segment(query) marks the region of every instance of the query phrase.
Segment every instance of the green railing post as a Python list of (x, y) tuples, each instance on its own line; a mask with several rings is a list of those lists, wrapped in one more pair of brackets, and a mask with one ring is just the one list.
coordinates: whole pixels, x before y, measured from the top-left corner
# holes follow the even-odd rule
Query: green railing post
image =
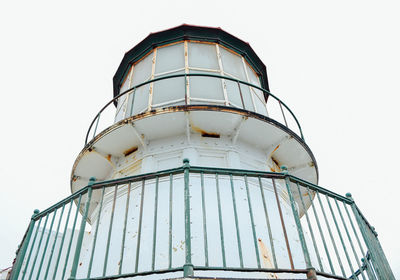
[[(91, 177), (89, 181), (88, 186), (87, 197), (84, 212), (82, 218), (78, 237), (76, 243), (76, 248), (73, 262), (71, 270), (70, 278), (68, 279), (72, 280), (76, 278), (77, 269), (78, 267), (80, 254), (82, 246), (84, 235), (86, 222), (89, 210), (92, 194), (92, 186), (95, 182), (97, 180), (93, 177)], [(78, 209), (81, 205), (77, 205)]]
[(184, 175), (184, 196), (185, 218), (185, 263), (183, 267), (184, 271), (184, 277), (189, 277), (194, 276), (194, 268), (191, 259), (191, 236), (190, 213), (190, 202), (189, 179), (189, 170), (190, 168), (189, 159), (185, 158), (183, 161)]
[(281, 166), (282, 173), (286, 174), (285, 175), (285, 181), (288, 194), (294, 218), (299, 236), (300, 241), (304, 256), (305, 264), (306, 262), (307, 275), (307, 279), (310, 280), (317, 280), (317, 277), (315, 269), (312, 265), (310, 257), (305, 238), (302, 228), (299, 215), (297, 210), (297, 206), (293, 196), (292, 191), (290, 185), (290, 180), (287, 168), (286, 166)]
[(37, 209), (35, 209), (33, 214), (24, 240), (22, 244), (19, 248), (17, 252), (17, 256), (16, 261), (12, 270), (10, 278), (11, 280), (15, 280), (18, 279), (19, 274), (21, 270), (25, 256), (29, 243), (34, 227), (35, 221), (34, 222), (34, 217), (41, 212)]
[(393, 280), (395, 279), (394, 275), (392, 271), (384, 254), (378, 239), (377, 239), (375, 230), (367, 225), (367, 223), (361, 215), (350, 193), (347, 193), (346, 196), (348, 198), (352, 201), (351, 207), (354, 215), (359, 226), (361, 234), (362, 235), (367, 248), (370, 254), (373, 267), (378, 277), (378, 279)]

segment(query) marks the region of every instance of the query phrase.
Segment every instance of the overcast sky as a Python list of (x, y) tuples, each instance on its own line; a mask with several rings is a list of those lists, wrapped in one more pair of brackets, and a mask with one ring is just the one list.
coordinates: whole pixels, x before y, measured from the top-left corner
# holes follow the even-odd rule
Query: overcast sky
[(69, 178), (74, 160), (83, 147), (85, 134), (91, 121), (101, 107), (112, 98), (112, 78), (124, 54), (151, 32), (163, 30), (183, 23), (219, 27), (249, 43), (267, 67), (271, 92), (283, 100), (293, 111), (302, 125), (306, 141), (316, 157), (320, 174), (320, 185), (341, 194), (350, 192), (369, 221), (375, 227), (395, 275), (400, 279), (400, 183), (398, 178), (400, 153), (399, 143), (400, 99), (400, 21), (398, 1), (249, 1), (121, 1), (0, 1), (0, 119), (1, 123), (0, 200), (0, 269), (10, 266), (34, 209), (44, 209), (70, 194)]

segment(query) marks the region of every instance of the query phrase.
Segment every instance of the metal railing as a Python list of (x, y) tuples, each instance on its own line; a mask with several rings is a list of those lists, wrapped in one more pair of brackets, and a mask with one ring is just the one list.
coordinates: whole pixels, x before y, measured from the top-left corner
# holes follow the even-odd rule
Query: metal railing
[[(89, 185), (42, 212), (35, 211), (20, 247), (12, 273), (12, 279), (112, 279), (161, 274), (161, 278), (220, 275), (231, 273), (240, 278), (254, 274), (261, 278), (296, 277), (346, 279), (395, 279), (378, 240), (376, 233), (357, 207), (350, 195), (342, 196), (288, 174), (285, 168), (283, 173), (261, 172), (231, 169), (209, 168), (190, 166), (188, 160), (184, 160), (183, 167), (102, 182), (90, 181)], [(303, 216), (299, 214), (300, 204), (311, 204)]]
[[(184, 105), (189, 105), (190, 101), (193, 97), (188, 96), (188, 85), (190, 77), (204, 77), (226, 81), (234, 82), (238, 90), (237, 92), (240, 96), (241, 104), (233, 104), (230, 99), (230, 92), (227, 93), (227, 99), (218, 105), (224, 106), (228, 106), (251, 111), (258, 111), (254, 108), (255, 102), (250, 109), (246, 104), (243, 92), (245, 87), (250, 87), (249, 91), (252, 99), (260, 99), (256, 92), (259, 91), (262, 93), (262, 99), (266, 98), (267, 101), (263, 100), (259, 100), (265, 108), (266, 113), (260, 112), (259, 113), (269, 118), (274, 120), (292, 130), (304, 140), (303, 133), (300, 124), (294, 114), (286, 104), (270, 92), (256, 85), (227, 76), (216, 75), (212, 74), (194, 73), (187, 73), (185, 74), (177, 74), (160, 77), (141, 83), (123, 92), (116, 96), (111, 100), (100, 110), (91, 123), (87, 132), (85, 140), (85, 145), (97, 135), (99, 128), (104, 129), (110, 126), (113, 122), (115, 115), (115, 111), (111, 104), (116, 104), (121, 97), (130, 95), (135, 96), (141, 87), (148, 85), (152, 85), (163, 80), (170, 79), (184, 78), (184, 82), (185, 96), (178, 100), (173, 100), (158, 104), (151, 104), (143, 110), (139, 112), (133, 112), (134, 103), (135, 97), (129, 101), (127, 96), (126, 100), (130, 109), (125, 114), (125, 118), (130, 116), (149, 111), (155, 108), (172, 106), (179, 101)], [(201, 98), (203, 99), (194, 100), (206, 104), (218, 104), (219, 100)], [(100, 121), (105, 114), (107, 119), (103, 125), (100, 124)]]

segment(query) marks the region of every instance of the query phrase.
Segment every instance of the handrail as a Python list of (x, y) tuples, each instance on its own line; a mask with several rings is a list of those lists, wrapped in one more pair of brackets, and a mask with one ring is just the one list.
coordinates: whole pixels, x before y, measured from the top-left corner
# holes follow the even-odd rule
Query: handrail
[[(311, 190), (320, 192), (320, 193), (337, 199), (350, 205), (354, 203), (354, 201), (341, 195), (292, 175), (278, 172), (259, 171), (251, 170), (227, 168), (207, 167), (189, 165), (189, 169), (191, 173), (196, 173), (213, 174), (217, 173), (220, 175), (227, 175), (242, 176), (281, 179), (289, 178), (293, 183), (297, 183), (303, 186), (309, 187)], [(111, 187), (117, 184), (120, 185), (132, 182), (140, 181), (144, 179), (147, 180), (162, 176), (166, 176), (170, 174), (179, 174), (184, 172), (184, 167), (177, 167), (165, 170), (134, 175), (121, 178), (99, 181), (84, 187), (58, 202), (37, 214), (33, 215), (33, 219), (36, 220), (57, 208), (64, 203), (76, 198), (85, 193), (89, 187), (93, 189), (99, 189), (103, 187)], [(367, 221), (358, 208), (357, 209), (369, 226)]]
[[(100, 110), (92, 121), (87, 132), (85, 140), (85, 145), (88, 143), (89, 135), (92, 128), (95, 123), (99, 119), (101, 114), (109, 105), (113, 103), (121, 97), (131, 92), (133, 92), (138, 88), (151, 83), (163, 80), (168, 79), (183, 77), (204, 77), (217, 78), (231, 81), (251, 87), (261, 91), (274, 99), (279, 102), (280, 106), (284, 106), (287, 109), (294, 119), (299, 129), (300, 135), (304, 141), (304, 138), (302, 130), (299, 122), (294, 114), (286, 104), (273, 94), (269, 91), (256, 85), (240, 80), (226, 76), (212, 74), (196, 73), (187, 73), (183, 74), (177, 74), (165, 76), (149, 80), (142, 83), (138, 84), (127, 90), (119, 94), (112, 99), (103, 106), (101, 110)], [(283, 115), (286, 124), (286, 119), (283, 113)], [(96, 136), (94, 134), (93, 138)]]

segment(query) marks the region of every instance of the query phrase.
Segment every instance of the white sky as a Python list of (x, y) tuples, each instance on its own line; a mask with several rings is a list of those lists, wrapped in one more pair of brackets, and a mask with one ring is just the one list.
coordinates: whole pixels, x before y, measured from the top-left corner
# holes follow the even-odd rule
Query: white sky
[(67, 1), (4, 1), (0, 2), (0, 118), (1, 124), (0, 145), (2, 149), (0, 167), (0, 269), (11, 264), (34, 209), (44, 209), (69, 195), (69, 177), (74, 160), (83, 147), (86, 130), (98, 110), (112, 98), (112, 78), (124, 54), (151, 32), (162, 30), (184, 23), (220, 27), (249, 43), (267, 66), (271, 91), (285, 102), (293, 111), (302, 125), (306, 141), (316, 157), (320, 172), (320, 185), (341, 194), (350, 192), (369, 221), (378, 231), (380, 240), (396, 276), (400, 279), (400, 206), (400, 184), (396, 176), (399, 167), (400, 75), (400, 10), (397, 1), (341, 1), (174, 1)]

